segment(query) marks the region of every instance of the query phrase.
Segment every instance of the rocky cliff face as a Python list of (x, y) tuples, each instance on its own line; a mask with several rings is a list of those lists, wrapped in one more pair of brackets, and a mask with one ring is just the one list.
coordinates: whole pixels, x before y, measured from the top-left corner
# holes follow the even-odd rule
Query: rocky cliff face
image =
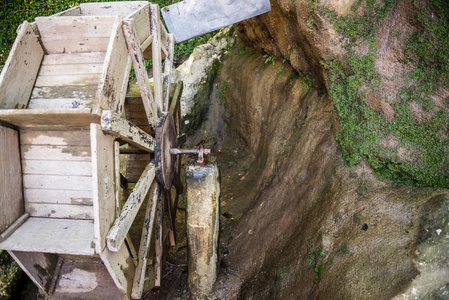
[[(272, 12), (240, 24), (236, 28), (242, 41), (223, 62), (215, 97), (224, 109), (224, 123), (231, 136), (220, 150), (234, 152), (233, 158), (222, 163), (222, 272), (216, 286), (215, 299), (371, 299), (448, 297), (449, 288), (447, 260), (449, 225), (447, 218), (448, 191), (442, 188), (410, 186), (402, 183), (448, 187), (447, 94), (447, 52), (440, 47), (447, 42), (441, 31), (447, 14), (447, 5), (434, 1), (322, 1), (272, 0)], [(432, 45), (429, 57), (424, 56), (423, 43)], [(225, 149), (232, 139), (238, 146)]]
[(287, 61), (298, 72), (311, 81), (313, 89), (329, 93), (339, 124), (336, 135), (346, 161), (353, 166), (363, 159), (381, 176), (412, 184), (449, 187), (449, 142), (448, 138), (449, 106), (449, 38), (447, 34), (449, 27), (449, 7), (445, 1), (384, 0), (370, 1), (359, 0), (339, 1), (315, 0), (271, 0), (272, 12), (239, 24), (236, 29), (245, 43), (268, 54), (274, 59)]

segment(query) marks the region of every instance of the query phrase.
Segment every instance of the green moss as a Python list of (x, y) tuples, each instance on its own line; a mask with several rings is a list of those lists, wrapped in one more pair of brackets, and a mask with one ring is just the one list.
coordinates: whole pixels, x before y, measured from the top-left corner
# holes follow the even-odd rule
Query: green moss
[[(356, 1), (352, 10), (359, 10), (360, 5), (364, 4), (365, 10), (362, 16), (353, 17), (349, 16), (337, 18), (334, 23), (334, 28), (350, 40), (368, 40), (369, 52), (365, 55), (353, 54), (352, 43), (348, 43), (344, 62), (333, 60), (324, 63), (329, 75), (330, 83), (329, 93), (334, 103), (340, 126), (336, 138), (341, 147), (343, 156), (349, 166), (354, 166), (364, 159), (372, 166), (376, 174), (408, 184), (449, 187), (449, 144), (448, 133), (449, 115), (446, 110), (437, 107), (431, 96), (438, 92), (441, 87), (449, 88), (449, 7), (443, 0), (430, 0), (431, 6), (421, 8), (417, 16), (422, 25), (422, 31), (413, 34), (405, 40), (405, 58), (411, 63), (416, 64), (416, 68), (407, 75), (414, 84), (404, 88), (398, 93), (394, 109), (396, 113), (393, 122), (387, 122), (380, 113), (376, 112), (365, 103), (368, 95), (377, 93), (380, 88), (380, 77), (374, 68), (376, 42), (374, 38), (374, 30), (377, 20), (388, 17), (397, 1)], [(382, 147), (380, 142), (389, 136), (393, 136), (399, 140), (398, 145), (391, 148)], [(412, 109), (412, 103), (428, 115), (425, 119), (418, 120)], [(323, 14), (330, 20), (332, 16), (329, 11), (322, 9)]]

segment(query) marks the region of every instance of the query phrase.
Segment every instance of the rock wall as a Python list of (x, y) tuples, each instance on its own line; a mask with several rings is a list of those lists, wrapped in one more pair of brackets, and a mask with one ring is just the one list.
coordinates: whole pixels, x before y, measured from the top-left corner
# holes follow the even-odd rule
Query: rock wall
[[(264, 54), (241, 45), (233, 50), (221, 67), (217, 97), (224, 107), (224, 122), (228, 125), (229, 133), (235, 141), (253, 157), (251, 164), (243, 166), (237, 156), (235, 164), (219, 167), (222, 171), (222, 211), (233, 218), (222, 217), (222, 269), (216, 287), (215, 299), (389, 299), (406, 291), (419, 272), (417, 264), (422, 258), (418, 248), (427, 240), (436, 238), (442, 223), (422, 221), (435, 218), (430, 212), (449, 198), (448, 190), (433, 188), (419, 188), (379, 179), (364, 161), (350, 168), (342, 158), (340, 148), (335, 139), (339, 124), (330, 95), (316, 89), (313, 82), (280, 59), (270, 59)], [(435, 293), (448, 292), (448, 279), (434, 284), (431, 290)], [(442, 229), (447, 235), (449, 225), (444, 225)], [(442, 274), (448, 270), (441, 262)], [(439, 243), (442, 252), (447, 247)], [(414, 289), (421, 290), (418, 284)]]
[(449, 37), (447, 33), (449, 26), (449, 7), (444, 0), (383, 0), (371, 1), (359, 0), (339, 1), (317, 0), (271, 0), (272, 12), (243, 22), (235, 26), (240, 38), (250, 47), (261, 50), (269, 55), (271, 60), (286, 61), (298, 72), (310, 81), (315, 90), (328, 93), (333, 104), (339, 124), (336, 134), (336, 139), (348, 164), (354, 166), (365, 159), (378, 175), (410, 184), (430, 186), (449, 187), (449, 141), (448, 137), (449, 109)]

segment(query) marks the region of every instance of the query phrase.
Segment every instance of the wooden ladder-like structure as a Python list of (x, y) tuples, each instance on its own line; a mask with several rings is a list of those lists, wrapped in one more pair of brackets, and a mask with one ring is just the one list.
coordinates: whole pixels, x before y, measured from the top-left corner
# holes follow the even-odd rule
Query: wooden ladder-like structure
[[(182, 82), (170, 91), (174, 40), (161, 23), (158, 6), (145, 1), (86, 3), (50, 17), (39, 17), (32, 23), (25, 22), (18, 28), (18, 35), (0, 77), (0, 248), (8, 251), (44, 294), (55, 299), (75, 298), (88, 299), (139, 299), (146, 290), (160, 285), (163, 237), (162, 233), (163, 199), (167, 199), (174, 175), (179, 168), (176, 159), (168, 154), (169, 148), (176, 146), (180, 123), (179, 98), (182, 91)], [(140, 243), (131, 240), (129, 232), (140, 210), (145, 212)], [(139, 85), (140, 97), (126, 97), (130, 70), (133, 65)], [(152, 59), (153, 84), (152, 88), (143, 58)], [(146, 267), (153, 260), (154, 269)], [(127, 198), (123, 206), (123, 197)]]

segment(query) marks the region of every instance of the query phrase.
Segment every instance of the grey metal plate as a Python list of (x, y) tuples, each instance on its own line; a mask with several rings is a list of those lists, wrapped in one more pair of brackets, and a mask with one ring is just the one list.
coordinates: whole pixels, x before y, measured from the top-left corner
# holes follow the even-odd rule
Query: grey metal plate
[(161, 9), (162, 14), (169, 31), (173, 33), (176, 41), (181, 42), (241, 21), (264, 13), (271, 10), (270, 0), (186, 0), (168, 6)]

